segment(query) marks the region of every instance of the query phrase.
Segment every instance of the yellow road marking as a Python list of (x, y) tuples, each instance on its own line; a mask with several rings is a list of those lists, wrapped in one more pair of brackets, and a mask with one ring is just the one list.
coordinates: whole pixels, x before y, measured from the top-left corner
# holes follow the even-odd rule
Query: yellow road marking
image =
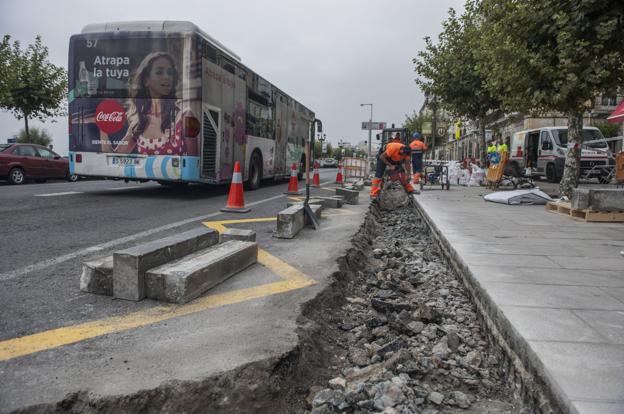
[(270, 218), (256, 218), (233, 220), (225, 220), (217, 221), (201, 222), (206, 226), (214, 229), (221, 233), (227, 229), (224, 225), (227, 224), (241, 223), (260, 222), (265, 222), (276, 221), (277, 219), (275, 216)]
[[(204, 297), (183, 305), (166, 305), (135, 312), (122, 316), (106, 318), (73, 326), (67, 326), (17, 338), (0, 341), (0, 361), (4, 361), (18, 357), (83, 341), (108, 334), (116, 333), (215, 308), (290, 291), (313, 285), (319, 282), (310, 278), (292, 266), (264, 250), (258, 249), (258, 263), (266, 267), (282, 279), (281, 281)], [(277, 218), (259, 218), (255, 219), (227, 220), (202, 223), (221, 232), (226, 229), (225, 224), (249, 222), (262, 222), (275, 221)]]

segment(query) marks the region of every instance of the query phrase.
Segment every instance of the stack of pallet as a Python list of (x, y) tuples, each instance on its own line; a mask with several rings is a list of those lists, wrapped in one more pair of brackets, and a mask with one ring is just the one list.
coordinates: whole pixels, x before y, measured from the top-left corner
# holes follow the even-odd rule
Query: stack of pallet
[(570, 202), (548, 202), (545, 210), (555, 213), (567, 216), (589, 222), (624, 222), (624, 190), (618, 189), (575, 189)]

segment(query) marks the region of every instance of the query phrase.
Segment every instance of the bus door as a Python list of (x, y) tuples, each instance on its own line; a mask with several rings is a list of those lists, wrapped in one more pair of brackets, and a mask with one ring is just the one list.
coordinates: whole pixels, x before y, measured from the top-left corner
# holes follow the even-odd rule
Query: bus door
[(288, 149), (288, 115), (287, 98), (280, 94), (276, 94), (275, 97), (275, 154), (275, 175), (278, 176), (287, 174), (287, 158), (286, 160)]
[(220, 54), (220, 61), (222, 81), (222, 95), (221, 108), (223, 112), (222, 137), (223, 148), (221, 150), (222, 161), (221, 164), (221, 179), (229, 179), (233, 171), (235, 161), (240, 161), (241, 165), (241, 170), (245, 172), (244, 158), (235, 158), (236, 148), (240, 146), (234, 138), (234, 132), (235, 87), (235, 77), (236, 66), (232, 61)]
[(201, 158), (202, 162), (201, 169), (201, 178), (212, 180), (217, 180), (217, 156), (219, 149), (219, 139), (222, 135), (221, 130), (221, 110), (211, 105), (204, 103), (202, 109), (202, 145)]

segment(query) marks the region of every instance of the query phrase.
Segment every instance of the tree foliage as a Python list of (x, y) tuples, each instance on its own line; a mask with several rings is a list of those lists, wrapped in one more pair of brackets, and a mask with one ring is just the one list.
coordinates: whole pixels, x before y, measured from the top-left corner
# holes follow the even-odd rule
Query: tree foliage
[(48, 61), (48, 48), (43, 45), (40, 35), (36, 37), (35, 43), (22, 50), (18, 41), (11, 42), (11, 37), (5, 34), (0, 45), (0, 109), (11, 111), (17, 118), (25, 120), (25, 134), (29, 136), (28, 120), (34, 118), (44, 121), (49, 117), (61, 116), (65, 113), (63, 104), (67, 87), (67, 74), (64, 68), (56, 66)]
[(426, 94), (435, 95), (438, 102), (453, 114), (478, 121), (480, 129), (480, 148), (481, 156), (485, 161), (485, 122), (489, 114), (500, 108), (500, 100), (486, 86), (484, 74), (478, 70), (479, 59), (477, 51), (481, 46), (481, 33), (483, 22), (476, 6), (472, 1), (467, 1), (464, 14), (458, 17), (456, 11), (450, 8), (447, 19), (443, 23), (443, 29), (436, 44), (429, 38), (425, 38), (426, 45), (425, 50), (419, 52), (414, 60), (415, 70), (419, 76), (416, 82)]
[(485, 23), (481, 35), (481, 47), (477, 49), (479, 72), (485, 76), (487, 86), (491, 93), (501, 98), (503, 106), (507, 111), (531, 112), (558, 111), (568, 115), (570, 148), (566, 154), (565, 170), (561, 185), (561, 192), (569, 196), (572, 188), (578, 185), (582, 120), (588, 103), (599, 93), (609, 90), (614, 90), (624, 84), (624, 43), (621, 38), (624, 31), (624, 4), (619, 0), (483, 0), (478, 7), (478, 13)]
[(423, 127), (423, 122), (431, 122), (431, 116), (424, 114), (422, 116), (415, 112), (411, 116), (406, 114), (405, 119), (401, 127), (408, 129), (412, 133), (417, 131), (422, 133)]
[(52, 143), (52, 138), (48, 131), (42, 128), (31, 127), (27, 135), (25, 129), (23, 129), (17, 134), (12, 137), (19, 143), (32, 143), (41, 145), (47, 147)]

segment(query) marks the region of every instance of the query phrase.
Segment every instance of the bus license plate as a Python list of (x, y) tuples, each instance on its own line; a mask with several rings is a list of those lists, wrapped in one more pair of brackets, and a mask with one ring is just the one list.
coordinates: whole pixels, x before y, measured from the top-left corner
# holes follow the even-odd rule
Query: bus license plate
[(122, 166), (135, 165), (139, 165), (139, 160), (138, 158), (118, 157), (113, 157), (112, 160), (112, 164), (115, 165)]

